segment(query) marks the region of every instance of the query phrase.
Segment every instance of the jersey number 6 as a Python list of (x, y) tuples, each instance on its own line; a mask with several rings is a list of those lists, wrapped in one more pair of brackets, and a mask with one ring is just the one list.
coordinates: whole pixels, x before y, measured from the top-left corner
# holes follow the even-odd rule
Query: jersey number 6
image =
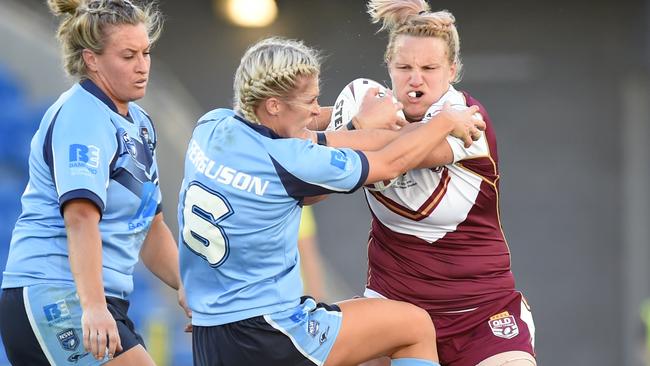
[(218, 267), (227, 259), (229, 252), (229, 245), (227, 236), (218, 223), (233, 214), (233, 210), (225, 197), (197, 182), (191, 182), (186, 191), (183, 206), (183, 221), (182, 236), (184, 244), (196, 254), (202, 257), (213, 267)]

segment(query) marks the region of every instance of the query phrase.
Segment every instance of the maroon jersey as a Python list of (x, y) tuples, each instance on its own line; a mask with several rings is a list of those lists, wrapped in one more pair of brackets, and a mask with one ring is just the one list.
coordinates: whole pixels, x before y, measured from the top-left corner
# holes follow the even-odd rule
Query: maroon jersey
[(460, 109), (477, 104), (488, 127), (481, 138), (466, 150), (461, 141), (453, 137), (447, 139), (454, 154), (454, 163), (445, 166), (431, 169), (418, 169), (407, 172), (385, 191), (365, 191), (373, 217), (368, 250), (369, 263), (367, 289), (391, 299), (406, 301), (422, 307), (431, 314), (464, 314), (453, 330), (438, 329), (439, 336), (468, 329), (485, 317), (480, 308), (489, 303), (506, 301), (515, 292), (513, 275), (510, 270), (510, 254), (501, 226), (499, 214), (499, 176), (496, 140), (493, 126), (487, 113), (480, 103), (467, 94), (451, 88), (427, 113), (428, 119), (440, 110), (447, 100)]

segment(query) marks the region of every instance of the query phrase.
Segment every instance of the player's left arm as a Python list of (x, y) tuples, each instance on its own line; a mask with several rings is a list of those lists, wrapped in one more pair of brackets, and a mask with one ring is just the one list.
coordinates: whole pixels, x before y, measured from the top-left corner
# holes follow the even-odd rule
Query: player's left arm
[(178, 250), (175, 240), (171, 231), (164, 221), (162, 212), (155, 215), (140, 252), (140, 257), (147, 268), (162, 281), (172, 288), (178, 291), (179, 303), (183, 308), (188, 316), (192, 315), (185, 301), (184, 289), (180, 278)]

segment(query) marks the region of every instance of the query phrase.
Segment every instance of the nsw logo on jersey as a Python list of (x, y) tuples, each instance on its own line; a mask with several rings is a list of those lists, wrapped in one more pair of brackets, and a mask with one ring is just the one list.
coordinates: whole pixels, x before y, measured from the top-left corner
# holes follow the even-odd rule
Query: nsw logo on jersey
[(93, 145), (71, 144), (69, 148), (69, 167), (71, 171), (71, 175), (84, 175), (88, 176), (97, 174), (97, 170), (99, 163), (100, 149)]

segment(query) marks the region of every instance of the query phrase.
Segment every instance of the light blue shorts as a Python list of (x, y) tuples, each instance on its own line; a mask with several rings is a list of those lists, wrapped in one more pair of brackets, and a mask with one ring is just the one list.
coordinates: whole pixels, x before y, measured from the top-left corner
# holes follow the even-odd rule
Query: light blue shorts
[(45, 355), (50, 363), (54, 365), (76, 365), (81, 366), (100, 365), (109, 361), (107, 357), (103, 360), (97, 360), (89, 353), (84, 351), (81, 324), (82, 309), (74, 286), (46, 284), (23, 287), (23, 296), (26, 312), (32, 329)]

